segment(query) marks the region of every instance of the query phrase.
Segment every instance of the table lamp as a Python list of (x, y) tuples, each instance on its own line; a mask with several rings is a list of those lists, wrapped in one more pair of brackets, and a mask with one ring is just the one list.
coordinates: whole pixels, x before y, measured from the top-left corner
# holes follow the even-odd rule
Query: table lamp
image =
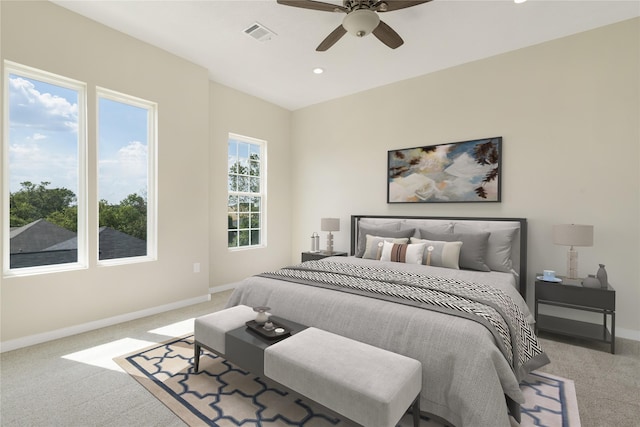
[(333, 238), (332, 231), (340, 231), (340, 218), (321, 218), (321, 231), (328, 231), (327, 240), (327, 247), (326, 251), (329, 255), (333, 253)]
[(591, 225), (564, 224), (553, 226), (553, 243), (559, 245), (570, 246), (567, 255), (567, 278), (576, 280), (578, 271), (578, 253), (573, 246), (583, 246), (585, 247), (593, 245), (593, 233), (594, 227)]

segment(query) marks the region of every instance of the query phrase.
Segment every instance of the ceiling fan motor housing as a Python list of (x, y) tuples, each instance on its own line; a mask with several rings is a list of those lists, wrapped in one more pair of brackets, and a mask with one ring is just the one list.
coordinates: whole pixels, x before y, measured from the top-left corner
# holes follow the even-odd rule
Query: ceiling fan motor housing
[(358, 37), (363, 37), (371, 33), (380, 23), (380, 19), (377, 13), (368, 9), (356, 9), (347, 14), (344, 19), (342, 25), (347, 31), (349, 33)]

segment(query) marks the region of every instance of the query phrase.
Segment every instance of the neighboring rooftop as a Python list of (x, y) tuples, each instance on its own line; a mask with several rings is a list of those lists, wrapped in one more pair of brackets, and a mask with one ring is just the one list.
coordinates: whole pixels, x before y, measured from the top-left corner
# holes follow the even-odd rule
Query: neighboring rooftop
[[(77, 237), (76, 233), (42, 219), (39, 219), (24, 226), (12, 228), (10, 232), (10, 264), (12, 268), (68, 263), (77, 261)], [(99, 260), (144, 256), (147, 252), (147, 245), (146, 241), (108, 227), (100, 227), (99, 232)]]

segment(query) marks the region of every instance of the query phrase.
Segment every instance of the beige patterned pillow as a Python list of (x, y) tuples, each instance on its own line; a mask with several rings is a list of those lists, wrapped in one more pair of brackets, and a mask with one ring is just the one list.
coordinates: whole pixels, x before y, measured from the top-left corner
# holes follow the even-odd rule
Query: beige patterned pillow
[(422, 264), (427, 265), (455, 269), (459, 269), (459, 263), (460, 251), (463, 243), (459, 241), (454, 242), (436, 241), (415, 238), (411, 238), (411, 243), (416, 244), (421, 243), (425, 243), (425, 250), (423, 254)]

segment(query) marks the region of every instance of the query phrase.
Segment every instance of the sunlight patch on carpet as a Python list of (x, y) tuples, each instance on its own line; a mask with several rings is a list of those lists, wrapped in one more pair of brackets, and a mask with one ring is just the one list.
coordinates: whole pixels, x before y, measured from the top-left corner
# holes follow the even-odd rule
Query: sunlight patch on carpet
[(113, 359), (117, 356), (146, 348), (155, 344), (154, 342), (130, 338), (126, 338), (114, 341), (62, 356), (61, 358), (121, 372), (125, 372)]
[(183, 321), (178, 322), (158, 328), (148, 331), (148, 332), (160, 335), (164, 335), (168, 337), (174, 337), (183, 336), (189, 334), (193, 334), (194, 330), (194, 318), (190, 318)]

